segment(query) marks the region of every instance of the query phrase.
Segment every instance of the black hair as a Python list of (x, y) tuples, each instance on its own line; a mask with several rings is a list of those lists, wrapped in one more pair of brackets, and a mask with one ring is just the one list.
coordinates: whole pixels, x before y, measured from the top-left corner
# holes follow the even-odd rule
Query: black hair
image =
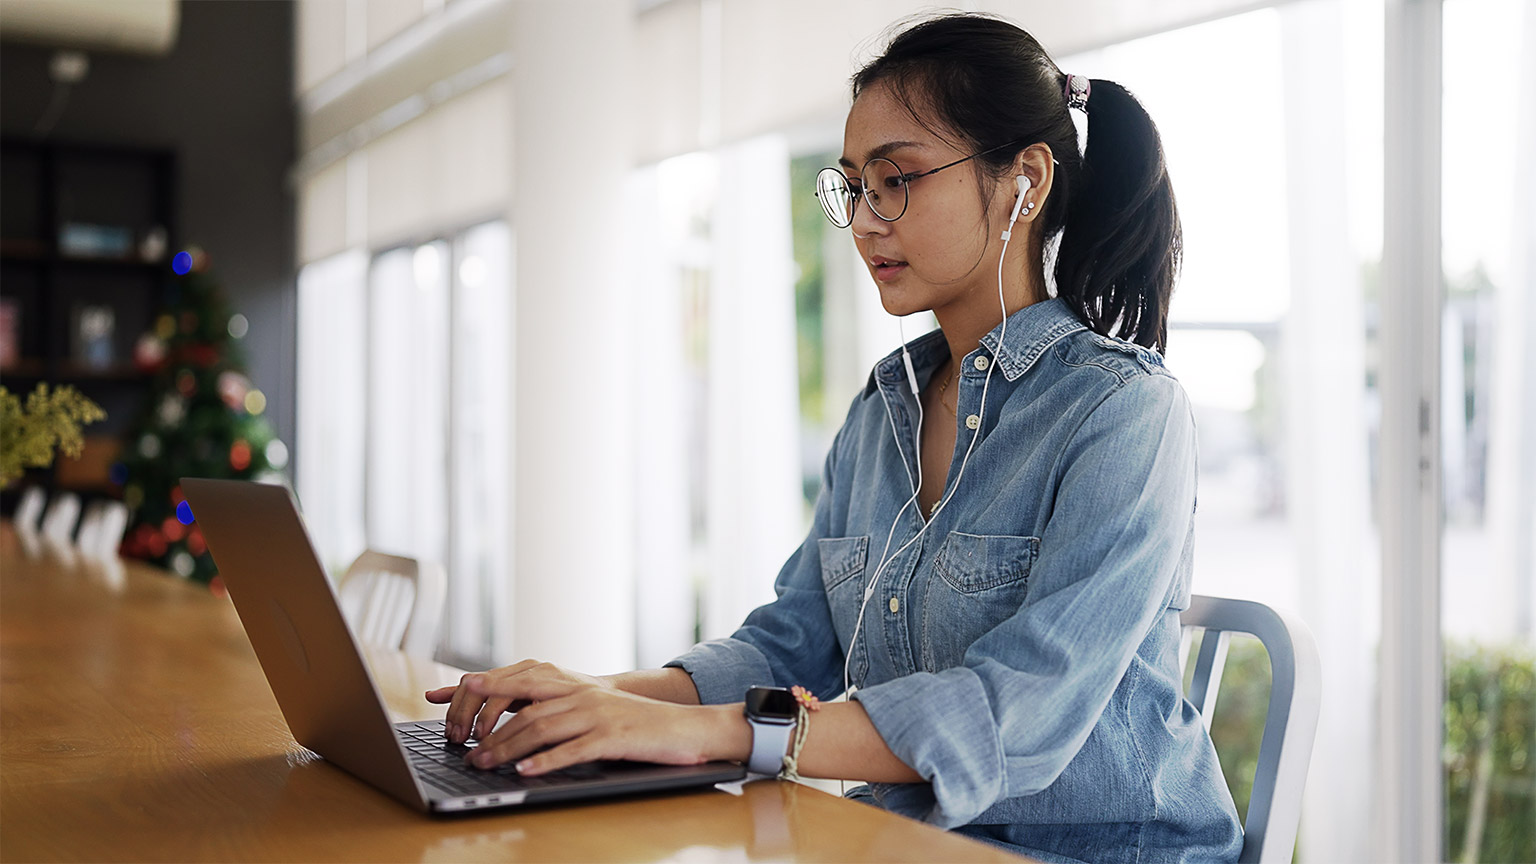
[(1056, 292), (1095, 333), (1124, 338), (1160, 352), (1166, 351), (1168, 307), (1182, 253), (1182, 232), (1158, 132), (1140, 102), (1128, 91), (1112, 81), (1093, 79), (1087, 105), (1087, 149), (1080, 155), (1077, 131), (1070, 117), (1066, 94), (1067, 78), (1032, 36), (1011, 23), (985, 15), (955, 14), (921, 21), (894, 36), (883, 54), (860, 69), (852, 79), (853, 98), (871, 86), (884, 83), (916, 120), (942, 136), (959, 135), (972, 150), (1001, 149), (977, 158), (979, 169), (999, 178), (1011, 168), (1018, 153), (1036, 142), (1048, 144), (1058, 164), (1051, 193), (1042, 212), (1043, 241), (1062, 234), (1053, 269)]

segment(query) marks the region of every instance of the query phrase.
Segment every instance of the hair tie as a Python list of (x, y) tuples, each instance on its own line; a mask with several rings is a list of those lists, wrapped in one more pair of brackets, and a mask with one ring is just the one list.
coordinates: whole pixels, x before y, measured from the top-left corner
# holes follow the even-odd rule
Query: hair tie
[(1086, 77), (1070, 73), (1066, 77), (1066, 84), (1064, 90), (1064, 95), (1069, 109), (1077, 109), (1086, 113), (1086, 106), (1091, 93), (1091, 81)]

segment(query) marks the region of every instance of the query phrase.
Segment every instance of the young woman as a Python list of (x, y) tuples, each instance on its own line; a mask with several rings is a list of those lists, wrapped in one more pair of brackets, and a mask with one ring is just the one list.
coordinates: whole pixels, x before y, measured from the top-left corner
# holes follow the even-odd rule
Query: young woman
[[(1208, 735), (1183, 693), (1177, 663), (1179, 613), (1189, 599), (1196, 467), (1195, 431), (1186, 395), (1162, 365), (1167, 310), (1180, 250), (1180, 227), (1156, 129), (1136, 99), (1115, 83), (1063, 74), (1028, 33), (994, 18), (957, 14), (916, 23), (855, 76), (840, 168), (823, 171), (816, 190), (834, 224), (850, 228), (890, 314), (932, 310), (941, 327), (879, 362), (832, 444), (810, 534), (777, 576), (777, 600), (754, 611), (732, 637), (699, 645), (664, 668), (595, 678), (533, 661), (478, 674), (427, 695), (448, 705), (449, 737), (481, 739), (469, 759), (485, 768), (516, 759), (518, 770), (533, 775), (601, 757), (681, 763), (730, 758), (763, 770), (869, 782), (850, 793), (892, 810), (1052, 861), (1236, 860), (1242, 833)], [(808, 709), (754, 685), (798, 686), (825, 700), (848, 691), (848, 701)], [(1071, 111), (1087, 113), (1087, 150), (1081, 151)], [(1053, 281), (1045, 276), (1046, 252), (1057, 237)], [(522, 709), (494, 733), (495, 721), (510, 707)]]

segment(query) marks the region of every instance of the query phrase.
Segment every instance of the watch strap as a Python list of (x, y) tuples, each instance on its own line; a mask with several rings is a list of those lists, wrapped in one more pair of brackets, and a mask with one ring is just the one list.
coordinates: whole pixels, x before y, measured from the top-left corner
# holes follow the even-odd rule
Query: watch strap
[(748, 717), (753, 732), (752, 749), (747, 766), (749, 771), (760, 774), (777, 775), (782, 768), (784, 757), (796, 726), (793, 722), (785, 724), (775, 724), (755, 720)]

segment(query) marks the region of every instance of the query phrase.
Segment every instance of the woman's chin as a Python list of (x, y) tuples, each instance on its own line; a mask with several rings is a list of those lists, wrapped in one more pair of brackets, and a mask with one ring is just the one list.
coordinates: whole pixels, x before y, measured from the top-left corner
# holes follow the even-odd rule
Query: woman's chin
[(924, 302), (922, 298), (912, 296), (898, 288), (888, 285), (878, 285), (882, 308), (889, 314), (897, 317), (901, 317), (922, 312), (929, 311), (933, 304)]

